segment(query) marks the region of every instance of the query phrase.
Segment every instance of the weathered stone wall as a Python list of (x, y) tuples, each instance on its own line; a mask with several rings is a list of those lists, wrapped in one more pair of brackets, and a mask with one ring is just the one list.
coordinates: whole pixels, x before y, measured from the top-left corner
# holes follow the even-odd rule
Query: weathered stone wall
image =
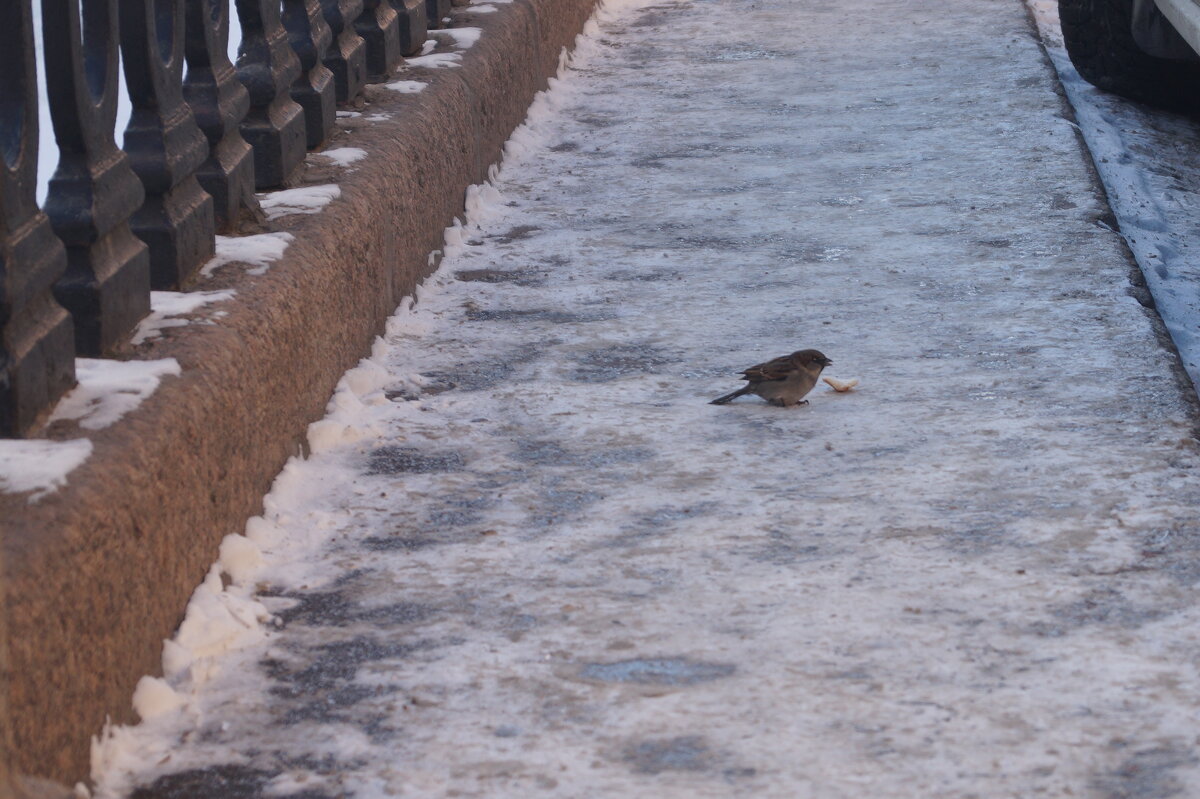
[(283, 258), (259, 278), (229, 268), (199, 288), (236, 288), (237, 298), (220, 306), (229, 315), (213, 326), (193, 325), (138, 352), (137, 358), (177, 358), (184, 372), (166, 380), (136, 412), (96, 434), (67, 427), (53, 431), (54, 438), (91, 437), (93, 456), (71, 475), (68, 486), (32, 505), (25, 496), (1, 495), (11, 677), (8, 700), (15, 772), (51, 777), (69, 784), (87, 776), (89, 740), (110, 716), (114, 722), (134, 721), (129, 698), (140, 675), (160, 673), (161, 642), (177, 627), (188, 597), (217, 555), (218, 542), (261, 510), (261, 498), (288, 456), (297, 452), (307, 424), (320, 417), (338, 377), (364, 355), (397, 303), (428, 273), (428, 252), (441, 246), (442, 231), (462, 209), (465, 187), (483, 180), (505, 141), (592, 11), (594, 0), (516, 0), (496, 13), (473, 15), (467, 23), (483, 28), (483, 37), (465, 53), (461, 68), (422, 70), (396, 76), (430, 83), (420, 94), (402, 95), (377, 86), (369, 91), (370, 111), (392, 116), (336, 137), (329, 147), (352, 146), (367, 150), (370, 157), (337, 176), (343, 194), (318, 215), (286, 217), (273, 227), (296, 235)]

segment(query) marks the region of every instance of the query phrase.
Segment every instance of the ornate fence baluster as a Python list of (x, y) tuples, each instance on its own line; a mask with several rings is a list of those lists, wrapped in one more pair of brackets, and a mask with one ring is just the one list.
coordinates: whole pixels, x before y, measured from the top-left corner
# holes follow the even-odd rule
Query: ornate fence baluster
[(398, 29), (401, 55), (410, 56), (418, 54), (421, 50), (427, 38), (428, 23), (427, 18), (427, 12), (425, 0), (389, 0), (398, 14)]
[(251, 108), (241, 127), (241, 132), (254, 149), (256, 186), (261, 189), (281, 187), (305, 157), (306, 134), (303, 110), (291, 98), (289, 91), (300, 72), (300, 63), (287, 41), (286, 33), (282, 25), (280, 0), (235, 0), (242, 29), (242, 36), (237, 63), (238, 76), (250, 93)]
[(186, 0), (185, 49), (188, 69), (182, 92), (209, 144), (209, 157), (195, 172), (200, 184), (213, 198), (215, 223), (219, 231), (226, 232), (232, 229), (245, 199), (254, 189), (254, 166), (251, 148), (240, 133), (239, 127), (250, 107), (249, 94), (240, 81), (226, 54), (229, 32), (229, 0)]
[(386, 79), (399, 65), (401, 58), (399, 34), (399, 23), (396, 11), (388, 0), (363, 0), (363, 10), (357, 19), (354, 26), (366, 45), (367, 82), (380, 82)]
[(124, 148), (147, 193), (142, 207), (131, 219), (132, 230), (149, 245), (152, 288), (169, 289), (182, 287), (215, 252), (214, 202), (196, 180), (196, 169), (208, 159), (209, 146), (181, 92), (184, 62), (184, 0), (126, 0), (121, 4), (120, 21), (122, 55), (133, 114), (124, 134)]
[(35, 193), (37, 180), (38, 120), (34, 46), (29, 0), (10, 0), (0, 5), (0, 436), (22, 435), (75, 383), (73, 329), (69, 313), (53, 299), (52, 286), (66, 269), (66, 255), (47, 218), (37, 207)]
[(334, 37), (333, 45), (328, 52), (325, 63), (334, 74), (337, 102), (346, 103), (357, 97), (362, 92), (366, 76), (366, 55), (365, 44), (356, 31), (354, 21), (362, 14), (363, 0), (320, 0), (324, 15)]
[(325, 20), (318, 0), (283, 0), (283, 24), (288, 33), (289, 40), (300, 61), (301, 73), (291, 87), (291, 96), (304, 110), (308, 148), (313, 149), (323, 144), (333, 131), (336, 117), (336, 91), (331, 70), (323, 63), (333, 39), (331, 30)]
[(443, 19), (449, 17), (451, 10), (451, 0), (426, 0), (426, 8), (427, 26), (430, 30), (444, 27)]
[(87, 0), (81, 25), (79, 0), (42, 0), (43, 19), (53, 23), (44, 26), (43, 35), (48, 97), (61, 159), (51, 180), (45, 209), (57, 234), (67, 247), (68, 270), (55, 286), (55, 296), (73, 315), (77, 353), (98, 356), (124, 340), (140, 319), (149, 313), (149, 259), (146, 245), (130, 231), (129, 218), (142, 204), (145, 192), (126, 155), (116, 147), (113, 136), (118, 90), (118, 49), (117, 0)]

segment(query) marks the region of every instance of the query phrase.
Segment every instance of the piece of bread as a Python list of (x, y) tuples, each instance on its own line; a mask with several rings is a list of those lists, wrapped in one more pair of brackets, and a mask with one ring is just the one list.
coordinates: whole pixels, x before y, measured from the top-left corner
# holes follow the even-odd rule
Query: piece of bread
[(859, 379), (855, 378), (844, 381), (829, 377), (824, 377), (823, 381), (833, 388), (837, 392), (842, 393), (851, 391), (859, 383)]

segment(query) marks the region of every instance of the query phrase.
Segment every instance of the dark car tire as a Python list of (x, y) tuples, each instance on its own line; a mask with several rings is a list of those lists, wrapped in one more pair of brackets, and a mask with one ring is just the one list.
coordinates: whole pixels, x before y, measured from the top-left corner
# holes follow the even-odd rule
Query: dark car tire
[(1060, 19), (1065, 45), (1072, 62), (1082, 77), (1097, 87), (1131, 99), (1193, 116), (1200, 115), (1200, 62), (1157, 58), (1144, 53), (1134, 41), (1131, 30), (1132, 0), (1059, 0)]

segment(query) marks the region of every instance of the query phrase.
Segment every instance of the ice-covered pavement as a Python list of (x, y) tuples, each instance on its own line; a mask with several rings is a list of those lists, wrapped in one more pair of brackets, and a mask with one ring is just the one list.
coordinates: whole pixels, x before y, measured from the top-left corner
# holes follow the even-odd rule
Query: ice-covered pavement
[[(1160, 797), (1200, 795), (1196, 717), (1200, 705), (1199, 488), (1193, 396), (1115, 236), (1023, 6), (1015, 0), (753, 0), (617, 0), (581, 44), (574, 66), (537, 104), (492, 187), (473, 193), (469, 223), (450, 232), (444, 265), (332, 400), (330, 416), (311, 428), (312, 457), (289, 463), (245, 538), (232, 536), (164, 658), (164, 680), (144, 679), (135, 700), (146, 722), (109, 731), (94, 752), (98, 797), (855, 797)], [(817, 388), (808, 407), (781, 409), (747, 398), (719, 408), (706, 401), (737, 386), (736, 370), (800, 347), (818, 347), (836, 362), (827, 374), (862, 381), (847, 395)]]

